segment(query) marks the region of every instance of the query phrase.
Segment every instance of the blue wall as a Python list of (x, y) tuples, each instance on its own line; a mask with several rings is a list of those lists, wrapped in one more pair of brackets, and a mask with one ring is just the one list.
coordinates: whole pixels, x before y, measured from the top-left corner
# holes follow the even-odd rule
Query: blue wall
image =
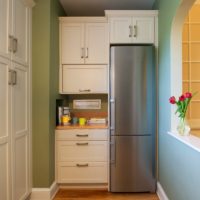
[(165, 134), (170, 130), (170, 105), (168, 102), (170, 95), (170, 86), (171, 88), (170, 79), (170, 37), (171, 31), (172, 21), (175, 15), (177, 9), (181, 0), (158, 0), (155, 5), (155, 8), (159, 9), (159, 170), (159, 181), (165, 191), (167, 195), (170, 200), (200, 200), (200, 153), (197, 152), (169, 135)]

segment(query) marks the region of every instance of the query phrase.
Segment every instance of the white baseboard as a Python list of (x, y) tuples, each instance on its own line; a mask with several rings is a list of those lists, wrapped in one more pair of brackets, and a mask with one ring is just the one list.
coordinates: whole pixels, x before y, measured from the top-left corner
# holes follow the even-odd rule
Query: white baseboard
[(59, 188), (66, 189), (83, 189), (98, 190), (108, 190), (108, 185), (106, 184), (59, 184)]
[(160, 200), (169, 200), (169, 199), (166, 194), (164, 190), (159, 182), (157, 182), (157, 194)]
[(32, 191), (31, 196), (31, 200), (52, 200), (56, 194), (59, 188), (58, 187), (57, 183), (55, 182), (54, 181), (50, 188), (33, 188)]

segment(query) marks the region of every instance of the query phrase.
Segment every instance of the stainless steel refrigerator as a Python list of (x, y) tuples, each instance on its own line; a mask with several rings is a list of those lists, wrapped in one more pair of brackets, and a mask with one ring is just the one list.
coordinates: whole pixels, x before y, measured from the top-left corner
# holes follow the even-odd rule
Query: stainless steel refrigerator
[(154, 47), (150, 45), (139, 46), (111, 46), (110, 85), (110, 156), (110, 192), (155, 192), (156, 188), (155, 169), (155, 144), (156, 122), (156, 89), (155, 84), (156, 78), (155, 74)]

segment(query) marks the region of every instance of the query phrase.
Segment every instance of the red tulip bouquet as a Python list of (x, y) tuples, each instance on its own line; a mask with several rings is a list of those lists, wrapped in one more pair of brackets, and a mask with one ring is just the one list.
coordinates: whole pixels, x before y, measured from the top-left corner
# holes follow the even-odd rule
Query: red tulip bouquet
[(178, 132), (182, 135), (188, 135), (190, 130), (190, 128), (186, 123), (185, 118), (188, 106), (191, 100), (194, 95), (195, 94), (189, 93), (191, 92), (186, 92), (186, 93), (181, 95), (178, 100), (173, 96), (169, 98), (169, 102), (172, 104), (176, 104), (177, 105), (177, 109), (175, 113), (176, 115), (178, 112), (179, 116), (178, 117), (180, 118), (180, 122), (177, 128)]

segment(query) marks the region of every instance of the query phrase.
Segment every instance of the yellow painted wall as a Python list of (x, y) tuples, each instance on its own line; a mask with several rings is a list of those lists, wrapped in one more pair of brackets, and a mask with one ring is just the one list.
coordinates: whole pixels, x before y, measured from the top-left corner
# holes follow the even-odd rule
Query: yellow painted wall
[[(193, 128), (192, 124), (194, 123), (196, 124), (198, 120), (200, 125), (200, 0), (198, 0), (191, 9), (188, 15), (185, 20), (183, 30), (182, 45), (183, 49), (182, 53), (183, 57), (183, 75), (182, 73), (183, 81), (183, 92), (190, 91), (190, 92), (194, 92), (198, 91), (198, 94), (193, 98), (191, 102), (188, 110), (187, 117), (191, 123), (191, 127)], [(195, 135), (199, 135), (200, 137), (200, 128), (199, 126), (199, 130), (195, 130), (193, 131)]]
[(191, 119), (200, 119), (200, 4), (195, 4), (190, 11), (185, 21), (183, 31), (183, 92), (189, 91), (192, 92), (199, 91), (197, 95), (193, 98), (189, 109), (188, 112), (188, 118)]

